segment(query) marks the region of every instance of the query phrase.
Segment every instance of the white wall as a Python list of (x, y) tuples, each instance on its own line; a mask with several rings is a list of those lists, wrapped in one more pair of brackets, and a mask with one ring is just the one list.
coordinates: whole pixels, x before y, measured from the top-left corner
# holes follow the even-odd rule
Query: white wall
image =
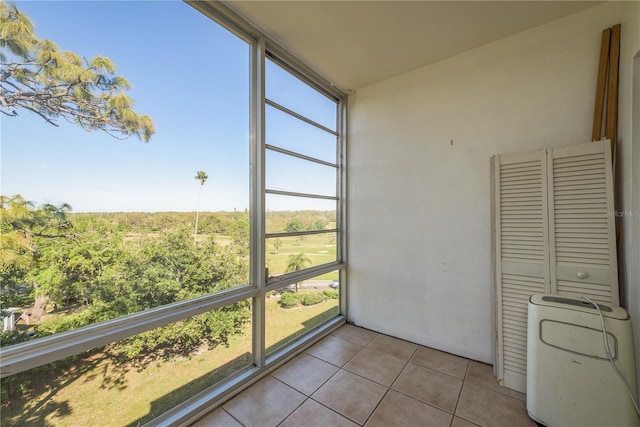
[[(622, 22), (620, 147), (624, 179), (631, 180), (631, 101), (632, 59), (640, 47), (639, 28), (640, 7), (636, 1), (622, 4), (609, 3), (468, 52), (445, 61), (363, 88), (350, 97), (348, 162), (349, 320), (356, 324), (476, 360), (493, 363), (493, 350), (490, 212), (490, 157), (495, 154), (580, 143), (590, 140), (601, 33), (604, 28)], [(629, 304), (640, 326), (640, 301)], [(637, 280), (626, 293), (637, 300), (639, 292)], [(627, 221), (626, 230), (640, 237), (638, 225)], [(631, 206), (631, 189), (628, 184), (622, 191), (627, 204)], [(637, 179), (640, 164), (632, 167)]]
[(619, 247), (619, 256), (621, 260), (620, 277), (623, 285), (622, 294), (624, 303), (632, 315), (634, 322), (634, 338), (636, 349), (637, 380), (640, 385), (640, 2), (623, 2), (619, 11), (622, 28), (620, 71), (621, 75), (619, 109), (619, 136), (618, 141), (620, 148), (617, 158), (618, 169), (617, 173), (618, 189), (618, 209), (622, 212), (622, 216), (618, 217), (618, 225), (621, 232)]

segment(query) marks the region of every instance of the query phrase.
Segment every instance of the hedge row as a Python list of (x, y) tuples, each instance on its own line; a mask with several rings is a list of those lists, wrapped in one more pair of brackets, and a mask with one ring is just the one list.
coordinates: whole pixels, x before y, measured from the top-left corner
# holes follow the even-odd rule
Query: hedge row
[(318, 304), (328, 299), (338, 299), (338, 290), (324, 290), (323, 293), (299, 293), (285, 292), (281, 294), (279, 303), (282, 308), (292, 308), (297, 306), (300, 304), (307, 306)]

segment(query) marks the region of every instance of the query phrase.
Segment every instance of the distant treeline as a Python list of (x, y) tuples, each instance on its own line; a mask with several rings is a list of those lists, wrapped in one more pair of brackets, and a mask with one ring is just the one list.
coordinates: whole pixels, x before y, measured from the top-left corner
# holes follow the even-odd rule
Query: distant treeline
[[(171, 231), (186, 224), (195, 224), (196, 212), (110, 212), (108, 213), (74, 213), (68, 214), (75, 226), (82, 231), (90, 230), (100, 232), (123, 233), (159, 233)], [(297, 231), (335, 228), (335, 211), (321, 211), (303, 210), (301, 211), (273, 211), (267, 212), (266, 217), (268, 232), (287, 231)], [(230, 212), (199, 212), (198, 234), (209, 234), (232, 235), (237, 229), (237, 221), (248, 221), (249, 214), (247, 210)]]

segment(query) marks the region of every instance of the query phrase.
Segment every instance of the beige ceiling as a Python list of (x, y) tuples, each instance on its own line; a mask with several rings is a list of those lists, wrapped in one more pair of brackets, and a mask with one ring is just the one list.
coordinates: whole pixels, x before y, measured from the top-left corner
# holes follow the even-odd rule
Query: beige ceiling
[(499, 39), (569, 15), (600, 3), (593, 1), (323, 1), (245, 1), (236, 0), (224, 2), (263, 32), (282, 45), (340, 88), (346, 91), (355, 90), (371, 84), (444, 59)]

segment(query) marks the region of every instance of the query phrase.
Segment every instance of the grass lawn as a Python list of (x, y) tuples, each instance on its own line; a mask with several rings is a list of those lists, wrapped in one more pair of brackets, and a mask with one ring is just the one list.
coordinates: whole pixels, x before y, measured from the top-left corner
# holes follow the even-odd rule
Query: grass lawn
[[(135, 426), (146, 422), (233, 373), (251, 364), (251, 325), (247, 324), (243, 335), (230, 338), (228, 347), (217, 347), (211, 350), (203, 350), (186, 358), (151, 362), (143, 370), (133, 363), (117, 364), (103, 353), (97, 354), (82, 363), (78, 363), (62, 375), (37, 388), (33, 395), (14, 399), (11, 405), (2, 404), (1, 426), (19, 425), (76, 426)], [(275, 349), (329, 318), (338, 314), (338, 299), (328, 300), (315, 305), (284, 309), (278, 305), (278, 297), (267, 298), (266, 313), (267, 345)]]
[[(266, 244), (266, 254), (267, 264), (272, 275), (283, 274), (286, 270), (288, 257), (295, 254), (302, 253), (306, 255), (311, 262), (311, 266), (315, 266), (336, 261), (336, 243), (329, 240), (329, 235), (322, 234), (305, 236), (304, 241), (297, 237), (287, 237), (276, 239), (267, 239)], [(324, 279), (331, 280), (337, 278), (337, 272), (335, 272), (317, 279)], [(281, 246), (277, 250), (274, 245), (277, 239), (281, 242)]]
[[(285, 237), (277, 239), (273, 238), (266, 240), (266, 253), (267, 265), (272, 275), (278, 275), (286, 272), (288, 256), (303, 252), (311, 262), (310, 267), (328, 263), (336, 261), (336, 246), (335, 239), (331, 239), (329, 234), (307, 235), (302, 240), (298, 237)], [(231, 237), (224, 235), (215, 235), (215, 242), (221, 245), (228, 245), (231, 241)], [(316, 280), (329, 280), (338, 279), (338, 271), (313, 278)], [(280, 240), (281, 246), (276, 249), (275, 244), (276, 240)], [(203, 236), (199, 238), (206, 238)]]

